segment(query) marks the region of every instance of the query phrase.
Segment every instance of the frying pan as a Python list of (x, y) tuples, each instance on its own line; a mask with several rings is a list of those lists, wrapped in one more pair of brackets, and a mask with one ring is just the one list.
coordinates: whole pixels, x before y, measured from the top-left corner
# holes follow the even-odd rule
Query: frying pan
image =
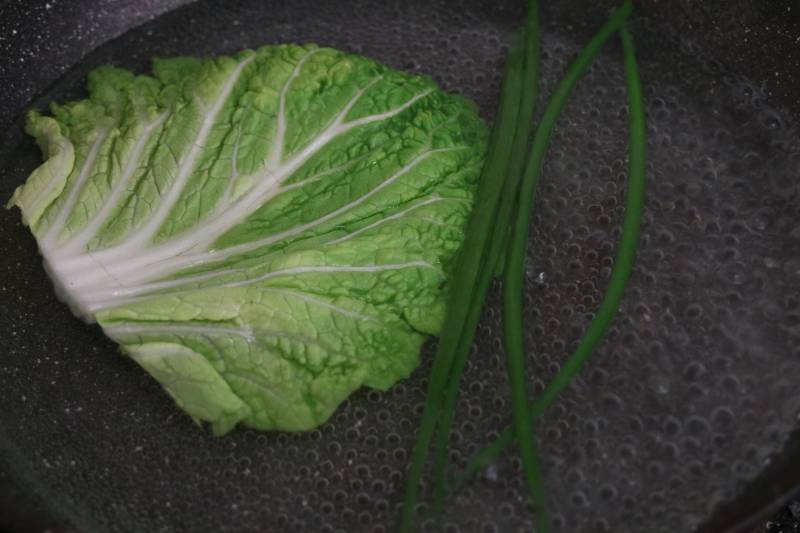
[[(647, 204), (637, 266), (612, 331), (578, 379), (541, 420), (538, 431), (557, 531), (586, 532), (734, 531), (791, 495), (800, 478), (796, 429), (800, 412), (800, 147), (796, 127), (800, 106), (795, 85), (798, 55), (791, 2), (656, 2), (641, 2), (632, 23), (647, 100), (649, 143)], [(0, 459), (21, 485), (44, 501), (51, 512), (82, 531), (389, 531), (398, 513), (409, 452), (414, 442), (433, 343), (426, 346), (421, 369), (386, 393), (361, 389), (320, 429), (303, 434), (263, 433), (242, 429), (220, 439), (193, 425), (142, 370), (119, 354), (98, 328), (80, 323), (56, 300), (32, 239), (15, 212), (0, 212), (0, 347)], [(266, 43), (310, 41), (367, 55), (397, 68), (429, 74), (445, 88), (474, 98), (487, 120), (493, 115), (505, 44), (522, 17), (521, 2), (506, 0), (303, 1), (167, 2), (6, 3), (2, 16), (4, 96), (0, 101), (0, 120), (7, 129), (0, 150), (0, 197), (8, 198), (41, 158), (20, 127), (23, 109), (83, 96), (86, 72), (106, 62), (145, 72), (151, 56), (220, 54)], [(605, 287), (618, 235), (625, 181), (626, 121), (624, 82), (619, 45), (609, 44), (573, 96), (558, 125), (543, 172), (532, 224), (526, 304), (531, 388), (540, 392), (579, 339)], [(490, 296), (465, 377), (453, 435), (452, 461), (455, 469), (510, 421), (496, 289)], [(448, 501), (445, 531), (531, 531), (532, 521), (513, 451)], [(545, 96), (579, 47), (606, 17), (612, 3), (568, 0), (544, 5), (542, 45)]]

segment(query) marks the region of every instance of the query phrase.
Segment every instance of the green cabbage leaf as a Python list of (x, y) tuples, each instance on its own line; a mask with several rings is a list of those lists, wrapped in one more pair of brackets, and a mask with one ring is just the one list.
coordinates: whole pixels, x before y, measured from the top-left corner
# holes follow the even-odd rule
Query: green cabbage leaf
[(45, 160), (11, 198), (36, 237), (47, 270), (64, 300), (83, 318), (96, 323), (161, 384), (183, 410), (221, 435), (240, 423), (257, 429), (308, 430), (324, 422), (347, 396), (362, 385), (384, 390), (418, 366), (421, 343), (441, 328), (448, 279), (462, 239), (485, 149), (487, 130), (470, 101), (441, 91), (430, 79), (393, 70), (366, 58), (316, 46), (278, 45), (216, 58), (155, 59), (152, 77), (105, 66), (89, 74), (89, 98), (51, 107), (50, 115), (30, 112), (26, 127), (41, 148)]

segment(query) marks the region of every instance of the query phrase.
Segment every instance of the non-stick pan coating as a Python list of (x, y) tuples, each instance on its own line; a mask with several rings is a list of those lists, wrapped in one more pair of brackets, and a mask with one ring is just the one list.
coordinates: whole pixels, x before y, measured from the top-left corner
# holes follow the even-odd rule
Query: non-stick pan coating
[[(657, 17), (638, 17), (633, 24), (646, 92), (649, 123), (648, 190), (640, 258), (613, 330), (584, 372), (537, 428), (558, 531), (686, 532), (707, 518), (716, 505), (735, 496), (782, 449), (800, 414), (800, 215), (798, 183), (800, 144), (790, 115), (770, 109), (760, 88), (727, 71), (709, 50), (700, 50)], [(0, 447), (2, 458), (31, 490), (38, 492), (57, 513), (85, 531), (388, 531), (396, 516), (422, 403), (427, 365), (388, 392), (359, 391), (318, 431), (297, 435), (240, 430), (220, 439), (193, 425), (141, 369), (121, 356), (97, 328), (81, 324), (56, 298), (43, 271), (33, 239), (19, 221), (18, 211), (0, 213), (1, 326), (0, 331)], [(397, 68), (429, 74), (447, 89), (473, 97), (488, 120), (494, 109), (504, 43), (521, 18), (518, 3), (413, 1), (411, 2), (201, 2), (173, 11), (99, 48), (33, 104), (82, 96), (87, 71), (107, 62), (146, 72), (150, 56), (211, 55), (266, 43), (311, 41), (370, 56)], [(620, 48), (611, 43), (577, 89), (558, 126), (544, 171), (533, 220), (526, 305), (531, 386), (539, 392), (577, 342), (602, 294), (614, 254), (624, 196), (627, 120)], [(453, 439), (452, 461), (457, 465), (510, 421), (496, 292), (491, 295), (464, 384)], [(507, 455), (448, 503), (447, 531), (529, 531), (532, 525), (514, 453)], [(576, 26), (545, 24), (543, 39), (543, 81), (548, 92), (586, 37), (586, 28), (599, 25), (605, 12), (572, 13)], [(0, 197), (7, 198), (41, 158), (17, 124), (4, 141)]]

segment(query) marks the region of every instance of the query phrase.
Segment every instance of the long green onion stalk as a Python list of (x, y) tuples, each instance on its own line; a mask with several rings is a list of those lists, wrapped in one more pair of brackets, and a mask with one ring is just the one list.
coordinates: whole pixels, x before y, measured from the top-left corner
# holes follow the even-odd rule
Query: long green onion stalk
[[(404, 502), (399, 527), (400, 533), (413, 531), (420, 482), (443, 401), (444, 394), (456, 354), (465, 335), (472, 339), (475, 330), (464, 327), (475, 300), (474, 289), (478, 275), (485, 263), (485, 251), (493, 228), (500, 199), (508, 169), (514, 133), (518, 119), (523, 70), (522, 50), (517, 45), (510, 49), (507, 60), (497, 119), (492, 131), (487, 158), (482, 171), (476, 196), (481, 200), (476, 202), (466, 230), (465, 242), (455, 270), (448, 303), (448, 308), (429, 380), (421, 424), (408, 471)], [(482, 297), (477, 305), (481, 307), (483, 303)]]
[[(508, 55), (497, 119), (492, 132), (488, 154), (479, 183), (476, 204), (467, 227), (465, 240), (454, 276), (447, 312), (431, 374), (417, 442), (412, 453), (399, 532), (413, 531), (420, 484), (432, 439), (436, 437), (434, 472), (434, 516), (440, 516), (447, 490), (446, 475), (450, 431), (461, 379), (488, 288), (500, 262), (504, 259), (503, 319), (514, 422), (491, 444), (473, 456), (450, 489), (454, 490), (491, 462), (517, 438), (527, 486), (536, 510), (536, 525), (538, 533), (548, 533), (551, 528), (545, 493), (539, 469), (533, 426), (535, 420), (574, 378), (606, 333), (615, 315), (632, 269), (638, 243), (645, 177), (645, 124), (641, 87), (631, 37), (623, 25), (633, 9), (630, 0), (618, 8), (579, 54), (555, 90), (541, 117), (526, 164), (525, 156), (531, 132), (534, 107), (538, 88), (539, 58), (538, 1), (530, 0), (522, 47), (515, 43)], [(559, 373), (536, 401), (529, 403), (525, 377), (522, 304), (524, 262), (529, 223), (538, 178), (555, 124), (573, 88), (586, 71), (602, 46), (615, 32), (619, 32), (623, 44), (629, 96), (630, 126), (629, 180), (622, 235), (615, 263), (603, 301), (580, 344)]]
[(530, 137), (533, 130), (533, 117), (538, 88), (540, 55), (539, 50), (539, 8), (537, 0), (529, 0), (527, 20), (522, 36), (523, 48), (523, 69), (518, 118), (514, 135), (510, 159), (491, 238), (477, 282), (469, 313), (450, 373), (436, 434), (433, 478), (434, 486), (433, 515), (438, 518), (443, 508), (447, 483), (446, 473), (449, 448), (449, 439), (458, 392), (485, 298), (491, 283), (496, 264), (502, 257), (509, 226), (516, 206), (516, 197), (524, 167)]
[(602, 46), (624, 23), (632, 9), (631, 3), (627, 2), (617, 9), (579, 54), (555, 90), (545, 110), (536, 132), (519, 194), (518, 206), (508, 250), (503, 281), (503, 312), (504, 334), (513, 419), (513, 432), (517, 439), (526, 483), (532, 500), (536, 509), (537, 531), (544, 533), (550, 530), (550, 521), (535, 448), (532, 413), (529, 404), (524, 358), (523, 319), (524, 266), (534, 194), (543, 162), (555, 124), (574, 87), (587, 70)]
[[(645, 158), (646, 136), (645, 117), (641, 83), (636, 62), (632, 38), (623, 25), (619, 30), (623, 46), (629, 98), (629, 136), (629, 176), (621, 238), (608, 286), (600, 306), (578, 347), (540, 397), (529, 406), (528, 415), (531, 421), (540, 415), (572, 381), (605, 335), (616, 314), (628, 280), (631, 274), (638, 246), (645, 187)], [(486, 466), (492, 463), (514, 440), (514, 430), (509, 426), (496, 440), (473, 456), (456, 480), (452, 488), (457, 488)]]

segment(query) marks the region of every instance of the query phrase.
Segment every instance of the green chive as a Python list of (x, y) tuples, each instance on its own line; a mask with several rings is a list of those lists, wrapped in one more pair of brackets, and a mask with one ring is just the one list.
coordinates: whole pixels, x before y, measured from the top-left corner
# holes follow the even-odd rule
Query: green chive
[(399, 526), (399, 532), (410, 532), (414, 526), (415, 509), (419, 491), (419, 486), (431, 441), (441, 409), (444, 391), (455, 356), (463, 335), (472, 335), (474, 331), (465, 332), (465, 323), (474, 299), (473, 293), (478, 274), (483, 264), (490, 232), (493, 227), (500, 195), (502, 191), (512, 147), (512, 135), (516, 128), (522, 77), (522, 55), (519, 47), (513, 47), (508, 55), (497, 120), (492, 131), (492, 137), (476, 195), (476, 201), (466, 231), (465, 239), (450, 289), (448, 308), (429, 380), (426, 399), (419, 431), (408, 472), (404, 503)]
[[(593, 320), (578, 347), (539, 399), (530, 405), (529, 414), (531, 420), (540, 415), (571, 382), (591, 355), (594, 349), (604, 337), (617, 311), (628, 280), (632, 271), (639, 240), (642, 207), (644, 203), (646, 128), (641, 84), (636, 63), (632, 39), (623, 25), (619, 30), (623, 45), (629, 97), (630, 129), (629, 164), (629, 174), (625, 213), (622, 228), (622, 233), (616, 259), (604, 298)], [(509, 427), (491, 444), (473, 456), (455, 482), (453, 489), (457, 488), (472, 477), (480, 470), (495, 460), (500, 453), (514, 442), (514, 431)]]
[(492, 237), (483, 267), (480, 272), (469, 313), (451, 370), (436, 434), (434, 469), (434, 490), (433, 515), (438, 519), (443, 508), (446, 491), (446, 473), (449, 448), (449, 439), (460, 382), (468, 357), (485, 298), (492, 280), (496, 263), (502, 256), (504, 244), (515, 203), (515, 198), (524, 166), (527, 149), (532, 130), (535, 103), (538, 92), (539, 64), (539, 35), (538, 0), (530, 0), (528, 7), (527, 23), (523, 33), (524, 67), (518, 117), (507, 174), (494, 225)]
[(546, 533), (552, 529), (535, 446), (532, 417), (529, 404), (525, 366), (525, 352), (523, 336), (523, 314), (524, 268), (530, 221), (535, 191), (542, 165), (556, 121), (576, 83), (586, 71), (604, 43), (624, 22), (631, 10), (631, 5), (627, 2), (609, 20), (582, 51), (557, 87), (544, 113), (534, 139), (530, 156), (520, 190), (517, 210), (506, 260), (503, 290), (503, 312), (504, 334), (512, 409), (514, 433), (518, 441), (524, 476), (536, 513), (537, 532)]

